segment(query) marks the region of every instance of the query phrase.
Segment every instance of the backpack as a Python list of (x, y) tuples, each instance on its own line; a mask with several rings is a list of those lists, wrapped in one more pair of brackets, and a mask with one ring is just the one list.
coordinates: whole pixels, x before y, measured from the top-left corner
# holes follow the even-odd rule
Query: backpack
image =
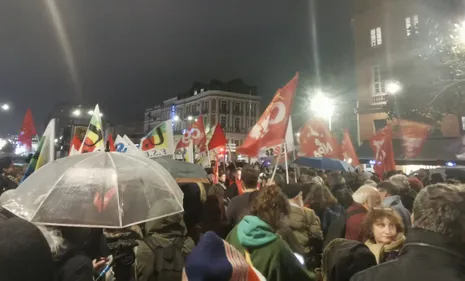
[(185, 263), (185, 258), (182, 252), (182, 248), (186, 237), (176, 237), (173, 242), (173, 243), (163, 248), (156, 237), (149, 236), (142, 239), (148, 246), (152, 251), (154, 255), (154, 261), (153, 272), (148, 280), (153, 281), (178, 281), (182, 279), (182, 274)]
[(333, 240), (337, 238), (343, 238), (345, 237), (346, 227), (346, 223), (349, 218), (355, 215), (366, 212), (366, 210), (362, 209), (357, 209), (347, 213), (346, 215), (342, 215), (332, 222), (331, 223), (328, 229), (328, 231), (324, 239), (323, 247), (325, 247)]

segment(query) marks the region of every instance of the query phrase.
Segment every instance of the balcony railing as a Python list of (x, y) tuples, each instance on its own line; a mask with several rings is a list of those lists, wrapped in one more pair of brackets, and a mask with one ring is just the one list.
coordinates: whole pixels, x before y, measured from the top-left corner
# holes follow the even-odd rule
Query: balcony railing
[(373, 95), (372, 98), (372, 104), (375, 105), (379, 105), (386, 104), (387, 100), (387, 96), (386, 94), (383, 94), (379, 95)]

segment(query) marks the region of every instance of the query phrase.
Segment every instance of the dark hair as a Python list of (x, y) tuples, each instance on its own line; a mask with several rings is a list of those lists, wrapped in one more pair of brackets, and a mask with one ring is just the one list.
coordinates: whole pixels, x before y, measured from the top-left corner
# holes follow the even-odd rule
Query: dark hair
[(0, 172), (3, 172), (3, 169), (8, 169), (13, 163), (12, 158), (7, 156), (7, 157), (0, 158)]
[(445, 182), (443, 177), (442, 174), (438, 173), (434, 173), (432, 174), (431, 175), (430, 184), (434, 184), (443, 183)]
[(343, 208), (347, 210), (353, 203), (354, 201), (352, 196), (352, 192), (348, 189), (346, 188), (342, 188), (344, 189), (339, 189), (333, 192), (334, 197), (336, 198), (338, 202)]
[(427, 230), (438, 233), (457, 241), (460, 243), (465, 243), (465, 185), (455, 185), (437, 184), (427, 186), (418, 193), (413, 205), (413, 227)]
[(244, 185), (247, 189), (253, 189), (257, 187), (259, 174), (252, 166), (248, 165), (242, 169), (242, 175), (241, 179)]
[(368, 240), (371, 240), (371, 242), (375, 243), (373, 233), (372, 234), (373, 225), (378, 221), (386, 218), (396, 225), (397, 233), (404, 233), (404, 227), (401, 219), (399, 215), (391, 208), (374, 208), (369, 211), (365, 217), (361, 227), (363, 237)]
[(280, 187), (274, 185), (263, 187), (259, 192), (258, 190), (258, 195), (253, 201), (252, 209), (250, 214), (258, 217), (267, 223), (276, 231), (280, 228), (283, 217), (289, 215), (290, 211), (290, 206), (287, 197), (283, 193)]
[(400, 193), (400, 191), (398, 187), (392, 183), (388, 181), (385, 181), (380, 183), (375, 187), (379, 190), (386, 191), (387, 193), (388, 194), (392, 196), (401, 194)]
[(312, 185), (308, 194), (304, 201), (304, 204), (310, 206), (310, 208), (316, 211), (324, 210), (325, 209), (338, 203), (336, 199), (332, 194), (331, 192), (326, 186), (314, 183)]

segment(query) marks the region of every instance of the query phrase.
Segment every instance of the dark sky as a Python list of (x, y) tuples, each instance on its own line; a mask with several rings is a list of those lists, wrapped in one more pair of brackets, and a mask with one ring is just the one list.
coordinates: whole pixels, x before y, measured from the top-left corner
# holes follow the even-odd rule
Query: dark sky
[[(44, 122), (45, 117), (56, 103), (74, 101), (87, 104), (100, 103), (103, 112), (117, 123), (143, 118), (144, 109), (188, 90), (194, 80), (207, 82), (212, 79), (229, 80), (240, 78), (250, 85), (256, 85), (265, 102), (269, 101), (276, 89), (284, 84), (298, 71), (312, 72), (309, 0), (141, 0), (137, 1), (117, 0), (88, 0), (72, 1), (56, 0), (73, 53), (78, 79), (78, 88), (73, 82), (49, 13), (43, 0), (17, 0), (2, 2), (0, 10), (0, 103), (9, 102), (13, 107), (10, 113), (0, 112), (0, 133), (18, 132), (25, 110), (31, 107), (38, 129)], [(350, 39), (350, 22), (348, 17), (347, 0), (321, 0), (317, 10), (321, 64), (349, 61), (352, 54)]]

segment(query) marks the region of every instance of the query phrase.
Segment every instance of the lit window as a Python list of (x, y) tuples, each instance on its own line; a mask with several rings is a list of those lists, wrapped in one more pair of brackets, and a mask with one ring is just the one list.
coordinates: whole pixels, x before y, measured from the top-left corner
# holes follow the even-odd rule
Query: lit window
[(406, 33), (407, 36), (411, 36), (413, 34), (418, 34), (419, 32), (419, 19), (418, 15), (414, 15), (412, 16), (406, 17), (405, 21)]
[(371, 29), (370, 33), (371, 41), (371, 47), (375, 47), (381, 45), (382, 43), (382, 34), (381, 27), (376, 27), (378, 28)]
[(382, 76), (383, 76), (383, 71), (381, 66), (377, 65), (376, 64), (373, 68), (373, 85), (374, 95), (380, 95), (385, 94), (385, 82)]

